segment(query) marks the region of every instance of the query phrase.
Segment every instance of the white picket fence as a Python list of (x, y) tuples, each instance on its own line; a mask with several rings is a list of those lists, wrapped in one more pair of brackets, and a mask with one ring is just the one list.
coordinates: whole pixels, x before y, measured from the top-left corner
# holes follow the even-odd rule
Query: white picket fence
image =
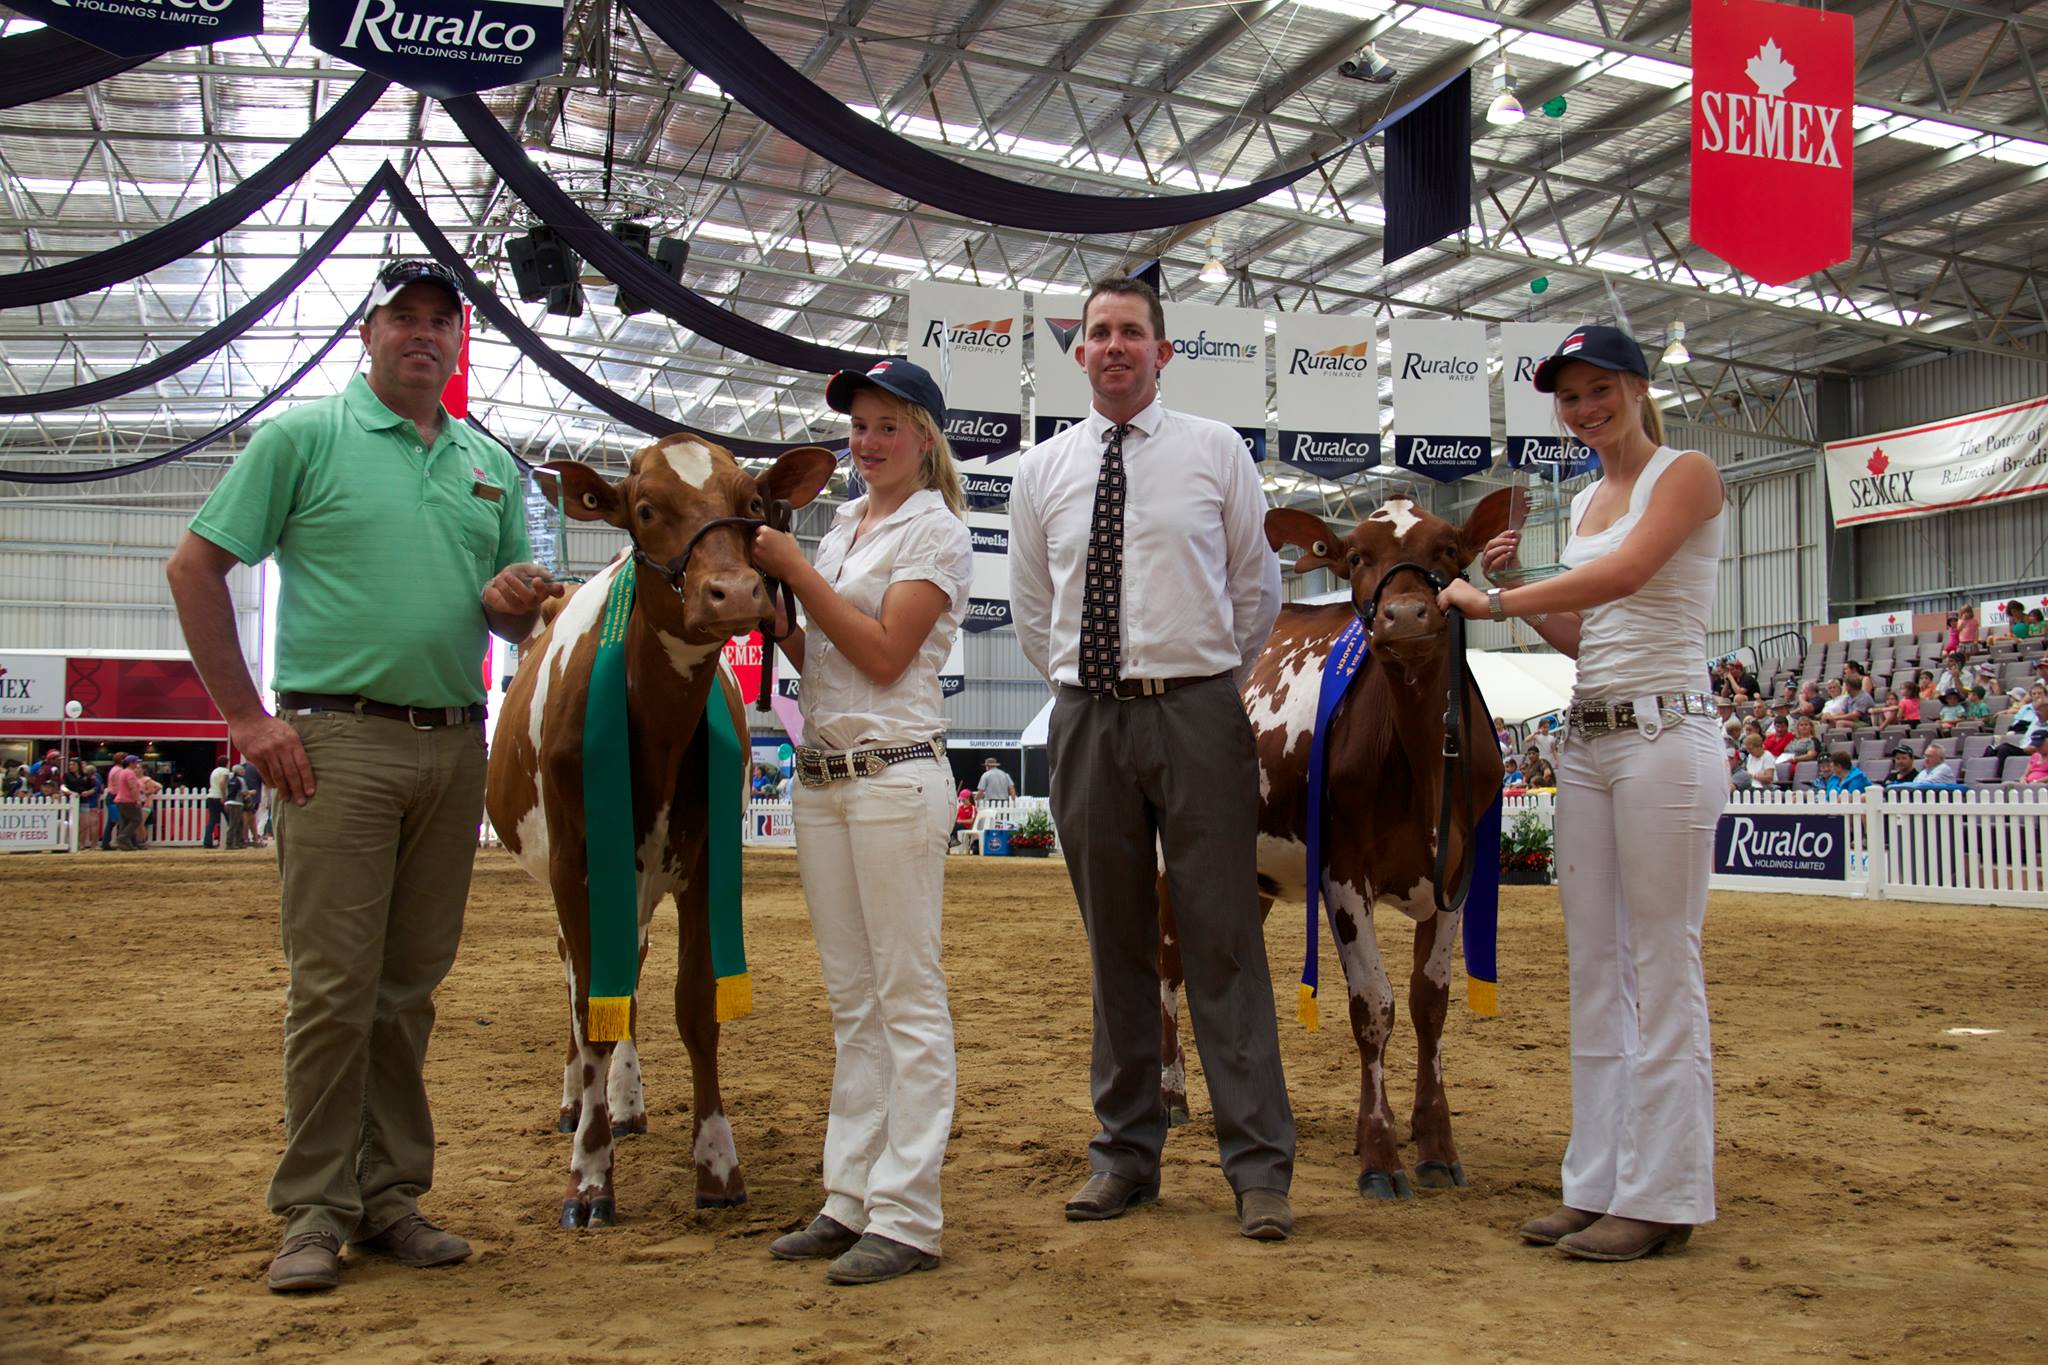
[[(1841, 879), (1794, 876), (1714, 874), (1708, 884), (1717, 889), (2048, 908), (2048, 790), (2037, 786), (1988, 788), (1966, 791), (1877, 788), (1842, 798), (1815, 791), (1751, 791), (1731, 794), (1722, 818), (1725, 825), (1745, 815), (1839, 817), (1845, 835)], [(1554, 829), (1556, 797), (1549, 793), (1505, 797), (1504, 829), (1526, 810)]]
[[(956, 848), (979, 851), (981, 836), (988, 828), (1019, 828), (1035, 810), (1044, 809), (1050, 819), (1049, 801), (1041, 797), (1019, 797), (1009, 801), (984, 801), (978, 806), (974, 825), (956, 839)], [(791, 803), (786, 800), (756, 800), (749, 802), (745, 841), (751, 846), (795, 847), (795, 834)], [(1055, 831), (1055, 850), (1058, 843)]]
[[(80, 845), (78, 811), (75, 798), (66, 793), (61, 799), (15, 798), (0, 800), (0, 851), (77, 851)], [(154, 800), (155, 824), (149, 842), (151, 847), (198, 847), (205, 841), (207, 788), (183, 788), (160, 791)], [(62, 836), (52, 841), (41, 832), (41, 826), (50, 821), (54, 809)], [(105, 809), (106, 820), (118, 824), (118, 816), (110, 804)], [(8, 837), (10, 830), (22, 837)]]

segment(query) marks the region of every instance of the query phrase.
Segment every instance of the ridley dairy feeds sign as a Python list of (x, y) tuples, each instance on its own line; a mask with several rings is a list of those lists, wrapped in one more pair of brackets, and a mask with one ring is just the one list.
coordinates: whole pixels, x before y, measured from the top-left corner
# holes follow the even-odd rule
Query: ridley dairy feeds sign
[(1690, 233), (1693, 241), (1763, 284), (1789, 284), (1850, 256), (1853, 167), (1854, 22), (1848, 15), (1755, 0), (1695, 0), (1693, 7), (1693, 77)]
[(2048, 493), (2048, 395), (1920, 426), (1828, 443), (1824, 451), (1834, 527), (1931, 515), (1964, 507)]

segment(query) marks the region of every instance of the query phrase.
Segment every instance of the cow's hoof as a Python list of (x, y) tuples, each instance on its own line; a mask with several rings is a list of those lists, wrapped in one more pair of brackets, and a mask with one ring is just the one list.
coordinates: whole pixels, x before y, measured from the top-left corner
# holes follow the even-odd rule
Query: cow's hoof
[(1181, 1126), (1191, 1121), (1191, 1112), (1184, 1104), (1177, 1106), (1170, 1104), (1167, 1109), (1167, 1119), (1170, 1128)]
[(1460, 1163), (1455, 1161), (1448, 1163), (1432, 1160), (1419, 1162), (1414, 1171), (1414, 1184), (1425, 1188), (1436, 1189), (1467, 1188), (1469, 1183)]
[(558, 1226), (564, 1230), (577, 1230), (587, 1226), (590, 1213), (590, 1207), (575, 1199), (568, 1199), (563, 1202)]
[(631, 1119), (622, 1121), (612, 1121), (611, 1132), (614, 1137), (636, 1136), (645, 1135), (647, 1131), (647, 1121), (644, 1114)]
[(744, 1191), (734, 1196), (718, 1196), (698, 1194), (695, 1200), (696, 1207), (701, 1210), (735, 1208), (746, 1204), (748, 1196)]
[(1411, 1200), (1416, 1197), (1408, 1176), (1405, 1171), (1397, 1170), (1390, 1174), (1377, 1171), (1367, 1171), (1361, 1174), (1357, 1183), (1361, 1194), (1369, 1198), (1391, 1201), (1400, 1200)]
[(561, 1134), (574, 1134), (579, 1126), (580, 1114), (572, 1110), (563, 1110), (559, 1116), (556, 1131)]
[(594, 1198), (589, 1205), (588, 1220), (585, 1225), (588, 1229), (611, 1228), (617, 1225), (617, 1214), (615, 1200), (609, 1197)]

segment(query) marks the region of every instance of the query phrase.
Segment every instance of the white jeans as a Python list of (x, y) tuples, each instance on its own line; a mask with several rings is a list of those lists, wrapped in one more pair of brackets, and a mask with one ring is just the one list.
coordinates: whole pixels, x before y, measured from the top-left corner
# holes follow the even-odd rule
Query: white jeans
[(935, 759), (894, 764), (878, 776), (794, 789), (793, 806), (799, 867), (833, 1016), (836, 1056), (823, 1164), (827, 1216), (852, 1229), (874, 1233), (936, 1255), (941, 1247), (940, 1182), (955, 1100), (954, 1040), (941, 961), (943, 871), (955, 803), (949, 765)]
[(1698, 1224), (1714, 1218), (1712, 1064), (1701, 943), (1715, 828), (1726, 799), (1726, 774), (1720, 737), (1705, 719), (1688, 716), (1651, 740), (1633, 729), (1567, 739), (1559, 769), (1557, 848), (1569, 958), (1573, 1113), (1572, 1136), (1562, 1165), (1563, 1202), (1570, 1207), (1656, 1222)]

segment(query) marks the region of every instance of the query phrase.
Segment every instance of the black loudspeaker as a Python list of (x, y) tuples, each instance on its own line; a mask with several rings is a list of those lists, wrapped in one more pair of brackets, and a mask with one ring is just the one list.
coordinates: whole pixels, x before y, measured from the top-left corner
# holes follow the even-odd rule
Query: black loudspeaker
[(652, 230), (647, 224), (624, 220), (611, 224), (610, 234), (641, 256), (648, 256), (652, 243)]
[[(669, 280), (679, 282), (688, 254), (688, 241), (663, 237), (654, 256), (654, 263)], [(620, 311), (629, 316), (648, 311), (652, 305), (620, 287), (617, 300)], [(643, 225), (622, 223), (614, 226), (613, 233), (626, 240), (621, 230), (628, 227), (637, 227), (642, 235), (641, 253), (645, 254), (645, 239), (648, 229)]]
[(505, 238), (506, 253), (519, 297), (526, 302), (540, 301), (549, 297), (549, 291), (574, 286), (579, 263), (575, 255), (552, 228), (538, 224), (524, 237)]
[(582, 316), (584, 299), (582, 287), (579, 283), (572, 282), (568, 284), (550, 288), (544, 291), (548, 313), (570, 317)]

